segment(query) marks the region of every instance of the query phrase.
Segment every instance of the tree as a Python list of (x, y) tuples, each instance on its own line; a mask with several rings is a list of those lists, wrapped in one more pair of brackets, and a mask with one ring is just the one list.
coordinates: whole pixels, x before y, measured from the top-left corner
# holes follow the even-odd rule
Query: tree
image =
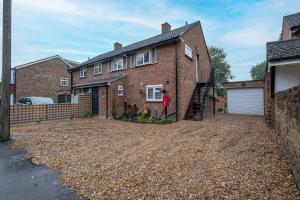
[(211, 59), (212, 65), (215, 69), (215, 80), (217, 91), (221, 91), (218, 89), (222, 89), (223, 87), (222, 88), (223, 83), (227, 82), (231, 79), (233, 79), (230, 68), (231, 66), (227, 63), (226, 58), (227, 55), (226, 54), (222, 48), (212, 47), (210, 47), (209, 50), (210, 57)]
[(252, 67), (250, 72), (251, 74), (252, 79), (255, 80), (264, 80), (266, 66), (266, 62), (265, 61), (260, 63), (259, 63)]

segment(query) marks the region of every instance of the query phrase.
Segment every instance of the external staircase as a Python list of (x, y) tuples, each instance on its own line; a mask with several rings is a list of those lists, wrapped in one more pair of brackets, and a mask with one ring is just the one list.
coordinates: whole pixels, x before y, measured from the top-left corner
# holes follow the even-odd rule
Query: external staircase
[[(213, 89), (213, 94), (214, 92), (214, 80), (215, 82), (214, 73), (214, 68), (212, 67), (210, 71), (209, 76), (206, 82), (200, 82), (196, 83), (196, 86), (191, 99), (185, 118), (187, 119), (198, 120), (203, 120), (204, 113), (206, 108), (210, 90)], [(215, 106), (215, 102), (214, 100), (214, 104)], [(213, 112), (215, 113), (215, 109)]]

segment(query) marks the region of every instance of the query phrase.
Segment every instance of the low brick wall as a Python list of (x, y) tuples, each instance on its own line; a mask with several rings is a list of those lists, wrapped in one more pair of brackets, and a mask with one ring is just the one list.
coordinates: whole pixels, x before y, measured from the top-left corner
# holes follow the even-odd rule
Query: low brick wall
[(15, 105), (11, 106), (10, 111), (10, 120), (11, 124), (27, 123), (44, 121), (53, 120), (66, 119), (83, 117), (89, 114), (91, 114), (92, 110), (91, 101), (91, 94), (82, 94), (78, 96), (78, 104), (60, 104), (38, 105)]
[(284, 143), (289, 160), (290, 160), (291, 168), (294, 174), (295, 180), (299, 189), (300, 189), (300, 85), (288, 90), (277, 93), (275, 97), (275, 126), (277, 129), (280, 136), (282, 142)]

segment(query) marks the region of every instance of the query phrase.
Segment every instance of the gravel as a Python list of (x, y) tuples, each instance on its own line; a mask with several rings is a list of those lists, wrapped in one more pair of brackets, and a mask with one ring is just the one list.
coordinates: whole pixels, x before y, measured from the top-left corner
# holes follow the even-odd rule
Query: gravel
[(267, 128), (262, 117), (231, 115), (218, 115), (217, 117), (199, 121), (186, 121), (165, 125), (139, 124), (110, 120), (90, 119), (78, 119), (74, 120), (30, 125), (18, 125), (12, 128), (13, 136), (16, 140), (13, 147), (26, 149), (34, 162), (38, 164), (44, 164), (59, 171), (63, 184), (69, 187), (87, 199), (222, 199), (300, 199), (299, 194), (286, 160), (282, 146), (277, 143), (277, 136), (276, 132)]

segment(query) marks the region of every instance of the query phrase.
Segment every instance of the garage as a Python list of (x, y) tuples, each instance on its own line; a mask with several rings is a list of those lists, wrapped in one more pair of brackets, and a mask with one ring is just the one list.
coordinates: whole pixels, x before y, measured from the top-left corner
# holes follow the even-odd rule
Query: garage
[(224, 87), (226, 95), (227, 113), (232, 114), (256, 115), (264, 115), (264, 82), (262, 81), (243, 81), (241, 82), (231, 82), (224, 84)]

